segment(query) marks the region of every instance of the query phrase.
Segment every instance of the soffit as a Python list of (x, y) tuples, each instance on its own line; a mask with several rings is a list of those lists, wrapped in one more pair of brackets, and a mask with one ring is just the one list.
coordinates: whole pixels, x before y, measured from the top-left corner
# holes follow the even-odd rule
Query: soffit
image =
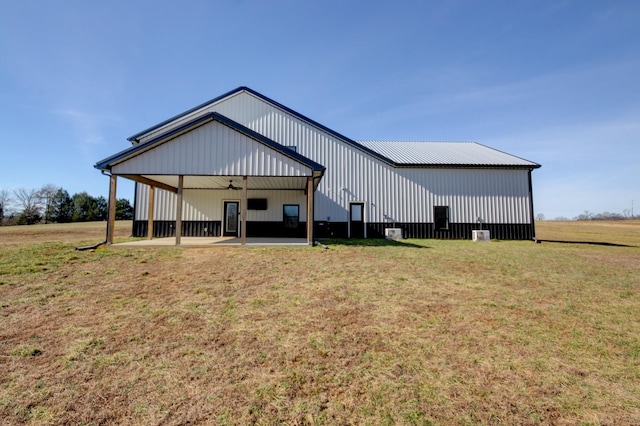
[[(302, 190), (306, 188), (307, 182), (307, 177), (303, 176), (297, 177), (283, 177), (249, 176), (247, 179), (247, 188), (250, 190), (290, 190), (295, 189)], [(183, 189), (204, 189), (227, 190), (231, 181), (233, 187), (242, 188), (243, 184), (243, 180), (242, 176), (194, 176), (184, 175)], [(141, 175), (143, 178), (169, 186), (174, 188), (178, 188), (178, 176), (172, 175)]]

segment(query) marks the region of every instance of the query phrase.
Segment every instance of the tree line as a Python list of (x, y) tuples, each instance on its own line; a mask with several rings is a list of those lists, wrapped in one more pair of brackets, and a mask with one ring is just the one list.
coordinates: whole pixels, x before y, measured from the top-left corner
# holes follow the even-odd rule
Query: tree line
[[(50, 184), (38, 189), (21, 188), (11, 191), (4, 189), (0, 189), (0, 225), (28, 225), (40, 223), (60, 223), (98, 221), (106, 220), (108, 212), (108, 202), (103, 196), (93, 197), (85, 191), (71, 195), (63, 188)], [(133, 208), (127, 199), (122, 198), (116, 200), (116, 220), (129, 220), (133, 218)]]
[[(587, 210), (583, 213), (575, 217), (571, 218), (563, 217), (563, 216), (554, 218), (553, 220), (558, 221), (584, 221), (588, 220), (599, 221), (610, 221), (627, 220), (636, 219), (640, 218), (638, 215), (634, 215), (633, 210), (629, 210), (625, 209), (622, 214), (618, 213), (614, 213), (606, 211), (601, 213), (594, 213)], [(536, 220), (547, 220), (544, 214), (541, 213), (536, 215)]]

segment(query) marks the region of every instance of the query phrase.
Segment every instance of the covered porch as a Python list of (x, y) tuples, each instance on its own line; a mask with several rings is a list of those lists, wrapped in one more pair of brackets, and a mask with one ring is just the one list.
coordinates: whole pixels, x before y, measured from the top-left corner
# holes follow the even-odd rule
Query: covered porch
[[(171, 233), (175, 245), (181, 245), (183, 238), (189, 236), (189, 225), (195, 220), (216, 228), (213, 234), (208, 228), (206, 237), (226, 236), (237, 237), (242, 245), (247, 245), (247, 237), (264, 236), (292, 237), (286, 231), (268, 235), (253, 235), (249, 225), (269, 227), (299, 225), (304, 214), (306, 228), (303, 233), (308, 244), (313, 244), (314, 194), (325, 171), (325, 167), (298, 153), (295, 148), (295, 140), (284, 146), (218, 113), (212, 112), (172, 128), (161, 134), (139, 142), (131, 147), (97, 163), (95, 167), (110, 177), (107, 243), (112, 245), (118, 177), (136, 181), (135, 219), (143, 220), (147, 239), (153, 239), (154, 226), (163, 222), (172, 228)], [(255, 207), (255, 201), (261, 200), (265, 207)], [(265, 214), (259, 214), (258, 210), (265, 210)], [(254, 208), (249, 205), (253, 198)]]
[[(284, 176), (165, 176), (122, 175), (111, 174), (110, 178), (109, 211), (107, 226), (107, 244), (113, 244), (113, 227), (115, 219), (115, 205), (118, 177), (130, 179), (140, 184), (136, 191), (136, 208), (143, 209), (144, 221), (134, 219), (134, 236), (145, 236), (150, 243), (140, 244), (150, 246), (156, 245), (165, 246), (171, 240), (173, 245), (258, 244), (274, 245), (278, 242), (284, 244), (313, 244), (314, 196), (321, 175), (288, 177)], [(167, 205), (173, 206), (172, 220), (157, 220), (159, 210), (167, 215)], [(263, 221), (257, 220), (255, 209), (268, 211), (261, 214)], [(195, 214), (206, 219), (200, 221), (186, 220)], [(164, 204), (159, 208), (157, 201), (160, 191)], [(271, 217), (272, 221), (264, 221), (265, 214)], [(251, 198), (250, 194), (258, 194), (261, 198)], [(167, 196), (172, 197), (172, 202), (166, 203)], [(289, 202), (298, 204), (283, 204), (283, 198)], [(171, 236), (167, 238), (167, 225)], [(255, 207), (256, 202), (264, 205)], [(292, 210), (293, 214), (286, 216)]]

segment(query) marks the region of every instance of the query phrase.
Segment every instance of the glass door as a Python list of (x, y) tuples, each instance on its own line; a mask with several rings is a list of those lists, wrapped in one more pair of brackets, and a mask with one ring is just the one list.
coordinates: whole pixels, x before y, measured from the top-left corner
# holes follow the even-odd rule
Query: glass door
[(224, 227), (223, 236), (239, 236), (239, 201), (224, 201)]

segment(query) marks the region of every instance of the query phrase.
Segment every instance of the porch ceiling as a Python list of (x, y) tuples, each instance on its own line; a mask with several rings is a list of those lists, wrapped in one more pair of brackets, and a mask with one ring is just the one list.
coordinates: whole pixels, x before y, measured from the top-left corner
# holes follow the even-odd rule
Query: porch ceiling
[[(307, 176), (288, 177), (270, 176), (247, 176), (247, 186), (249, 190), (290, 190), (294, 189), (305, 190), (307, 182)], [(244, 185), (242, 176), (193, 176), (185, 175), (183, 185), (184, 189), (212, 189), (227, 190), (231, 180), (234, 188), (240, 188)], [(172, 175), (140, 175), (146, 180), (155, 181), (173, 188), (178, 188), (178, 176)]]

